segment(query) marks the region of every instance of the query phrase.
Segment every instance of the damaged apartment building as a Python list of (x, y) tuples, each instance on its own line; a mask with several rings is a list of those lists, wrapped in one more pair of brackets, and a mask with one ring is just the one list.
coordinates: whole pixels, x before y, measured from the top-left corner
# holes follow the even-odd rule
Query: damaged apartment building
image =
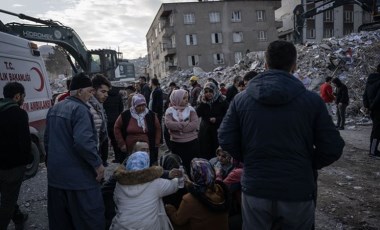
[[(372, 22), (373, 20), (371, 16), (373, 10), (372, 8), (379, 4), (379, 0), (281, 0), (281, 7), (275, 11), (276, 20), (282, 21), (283, 25), (278, 31), (279, 38), (290, 41), (295, 41), (296, 43), (315, 42), (320, 42), (322, 39), (334, 37), (339, 38), (358, 31), (359, 27), (363, 24)], [(297, 27), (299, 32), (295, 35), (295, 31)]]
[(186, 69), (194, 67), (198, 67), (206, 71), (210, 71), (219, 66), (232, 66), (242, 60), (247, 52), (258, 51), (265, 50), (270, 42), (278, 39), (278, 35), (277, 28), (281, 27), (283, 23), (275, 21), (275, 10), (281, 7), (281, 1), (263, 0), (243, 0), (239, 1), (233, 0), (225, 0), (223, 1), (206, 1), (175, 3), (165, 3), (161, 5), (147, 33), (146, 38), (147, 45), (149, 66), (147, 70), (149, 76), (153, 77), (164, 78), (173, 71)]

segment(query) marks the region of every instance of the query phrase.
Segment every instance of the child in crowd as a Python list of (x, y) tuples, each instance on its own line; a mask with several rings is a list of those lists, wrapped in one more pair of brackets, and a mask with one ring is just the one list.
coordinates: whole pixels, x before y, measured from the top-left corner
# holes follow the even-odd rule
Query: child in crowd
[(216, 174), (216, 179), (219, 180), (223, 181), (232, 170), (233, 169), (233, 165), (231, 161), (232, 158), (230, 154), (226, 151), (225, 151), (220, 147), (218, 147), (216, 151), (216, 157), (215, 157), (209, 160), (214, 169)]

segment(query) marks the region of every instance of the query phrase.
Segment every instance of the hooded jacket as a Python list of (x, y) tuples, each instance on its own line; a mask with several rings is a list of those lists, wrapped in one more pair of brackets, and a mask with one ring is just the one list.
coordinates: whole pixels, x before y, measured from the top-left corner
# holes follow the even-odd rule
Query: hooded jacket
[(228, 230), (228, 212), (230, 201), (229, 193), (227, 187), (222, 182), (216, 181), (212, 191), (209, 187), (204, 193), (195, 191), (190, 185), (189, 190), (190, 192), (183, 196), (180, 206), (177, 211), (175, 208), (167, 209), (168, 214), (174, 225), (178, 225), (183, 229), (195, 230), (202, 229), (209, 229)]
[(363, 104), (365, 108), (369, 108), (371, 110), (380, 110), (380, 73), (374, 73), (369, 75), (367, 81), (363, 97)]
[(305, 89), (302, 83), (287, 72), (279, 70), (268, 70), (250, 81), (246, 90), (236, 96), (232, 102), (219, 130), (219, 138), (220, 146), (235, 158), (244, 162), (244, 173), (242, 179), (242, 191), (246, 194), (266, 199), (290, 201), (304, 201), (311, 200), (315, 197), (316, 185), (316, 170), (331, 164), (340, 158), (344, 146), (344, 142), (329, 116), (324, 102), (318, 95)]
[(160, 177), (163, 173), (163, 169), (158, 166), (153, 166), (147, 169), (135, 171), (127, 171), (123, 165), (120, 165), (115, 171), (114, 175), (117, 180), (117, 182), (114, 193), (114, 200), (117, 207), (116, 211), (116, 215), (113, 219), (110, 230), (128, 229), (135, 230), (135, 229), (154, 230), (169, 229), (169, 222), (162, 221), (163, 219), (169, 221), (163, 207), (162, 198), (177, 191), (178, 187), (178, 179), (176, 178), (171, 180), (161, 179)]
[(17, 103), (11, 99), (0, 99), (0, 170), (4, 170), (13, 168), (28, 164), (28, 163), (32, 162), (33, 158), (30, 152), (31, 150), (31, 139), (29, 129), (28, 116), (25, 110), (21, 109)]

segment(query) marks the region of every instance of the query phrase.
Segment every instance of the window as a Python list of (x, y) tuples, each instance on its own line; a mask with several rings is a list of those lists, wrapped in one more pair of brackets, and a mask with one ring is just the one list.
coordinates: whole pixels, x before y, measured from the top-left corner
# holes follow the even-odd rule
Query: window
[(333, 22), (334, 17), (333, 19), (334, 14), (333, 10), (327, 10), (329, 11), (325, 11), (324, 14), (324, 21), (327, 22)]
[(188, 63), (189, 67), (196, 66), (198, 66), (199, 62), (199, 57), (198, 55), (194, 55), (192, 56), (188, 56)]
[(221, 53), (215, 53), (217, 54), (213, 54), (214, 64), (216, 65), (220, 64), (224, 64), (224, 55)]
[(310, 39), (314, 39), (315, 37), (315, 29), (313, 28), (309, 28), (311, 29), (307, 29), (307, 31), (306, 38)]
[(211, 36), (212, 42), (213, 44), (222, 43), (222, 33), (212, 33)]
[(158, 35), (158, 28), (155, 28), (154, 31), (156, 39)]
[(161, 32), (162, 30), (162, 23), (160, 21), (158, 24), (158, 32)]
[(220, 12), (210, 12), (209, 15), (210, 23), (216, 23), (220, 22)]
[(258, 22), (262, 22), (265, 21), (265, 11), (263, 10), (257, 10), (256, 12), (257, 16), (257, 20)]
[(186, 43), (188, 46), (191, 45), (197, 45), (197, 38), (196, 34), (190, 34), (186, 35)]
[(243, 57), (243, 56), (242, 52), (235, 52), (234, 57), (235, 59), (235, 63), (239, 63), (241, 59), (242, 61)]
[(171, 38), (171, 42), (172, 48), (176, 48), (176, 40), (175, 35), (172, 35)]
[(267, 39), (267, 32), (265, 31), (258, 31), (258, 40), (261, 41), (266, 41)]
[(232, 22), (240, 22), (241, 20), (241, 12), (239, 11), (233, 11), (232, 14), (232, 19), (231, 17)]
[(169, 17), (169, 25), (172, 26), (174, 25), (174, 16), (172, 13)]
[(334, 36), (334, 29), (332, 28), (326, 28), (324, 29), (324, 33), (323, 37), (325, 38), (329, 38)]
[(233, 41), (234, 43), (238, 43), (243, 42), (243, 32), (234, 32), (233, 35)]
[(353, 21), (353, 11), (344, 11), (344, 22), (347, 23), (352, 23)]
[(195, 24), (195, 17), (194, 13), (186, 13), (188, 14), (184, 14), (184, 24)]

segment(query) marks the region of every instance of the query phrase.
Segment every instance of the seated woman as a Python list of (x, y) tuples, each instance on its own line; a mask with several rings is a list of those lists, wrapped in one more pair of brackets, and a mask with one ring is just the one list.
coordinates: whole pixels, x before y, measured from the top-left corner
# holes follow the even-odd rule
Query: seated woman
[(114, 130), (115, 138), (121, 150), (128, 153), (128, 155), (132, 153), (133, 147), (137, 141), (147, 142), (149, 145), (151, 165), (157, 161), (158, 155), (158, 148), (160, 144), (161, 132), (161, 127), (157, 117), (153, 111), (147, 109), (147, 105), (144, 96), (140, 94), (137, 94), (132, 97), (131, 109), (127, 110), (120, 114), (116, 121), (114, 126)]
[[(174, 154), (166, 154), (168, 155), (163, 155), (159, 158), (158, 162), (159, 166), (163, 167), (164, 171), (164, 174), (167, 174), (167, 176), (163, 176), (163, 178), (173, 178), (178, 176), (176, 175), (182, 176), (180, 171), (175, 169), (179, 169), (180, 165), (182, 165), (182, 161), (180, 157), (178, 155)], [(187, 192), (186, 188), (180, 188), (177, 192), (167, 196), (163, 198), (164, 204), (170, 204), (178, 208), (181, 202), (182, 198)]]
[(171, 225), (163, 207), (162, 197), (172, 194), (178, 190), (178, 179), (167, 180), (159, 178), (163, 172), (162, 167), (156, 166), (149, 167), (149, 155), (145, 152), (136, 152), (130, 155), (125, 165), (120, 165), (113, 174), (117, 181), (114, 195), (114, 199), (116, 206), (116, 215), (112, 221), (110, 230), (129, 229), (146, 229), (153, 230), (170, 229)]
[(218, 147), (216, 151), (216, 157), (215, 157), (209, 160), (214, 169), (216, 174), (216, 179), (219, 180), (223, 181), (232, 170), (233, 169), (232, 158), (230, 154), (226, 151), (225, 151), (220, 147)]
[(165, 205), (166, 211), (171, 220), (174, 225), (182, 228), (195, 230), (202, 229), (209, 229), (228, 230), (228, 221), (229, 197), (228, 190), (222, 182), (215, 180), (215, 173), (210, 163), (206, 159), (194, 158), (191, 163), (191, 178), (194, 182), (187, 182), (187, 189), (190, 192), (183, 196), (182, 201), (178, 210), (172, 205)]

